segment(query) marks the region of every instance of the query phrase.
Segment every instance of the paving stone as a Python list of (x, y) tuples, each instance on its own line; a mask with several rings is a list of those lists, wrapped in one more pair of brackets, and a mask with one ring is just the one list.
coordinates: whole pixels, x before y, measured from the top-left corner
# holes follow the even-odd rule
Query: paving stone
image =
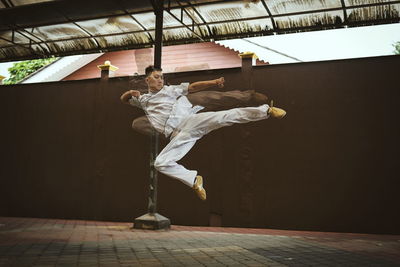
[(173, 226), (170, 231), (151, 231), (132, 229), (130, 223), (123, 223), (23, 218), (0, 217), (0, 257), (0, 266), (122, 266), (271, 266), (275, 267), (290, 266), (400, 266), (400, 237), (391, 235), (372, 235), (287, 231), (260, 229)]

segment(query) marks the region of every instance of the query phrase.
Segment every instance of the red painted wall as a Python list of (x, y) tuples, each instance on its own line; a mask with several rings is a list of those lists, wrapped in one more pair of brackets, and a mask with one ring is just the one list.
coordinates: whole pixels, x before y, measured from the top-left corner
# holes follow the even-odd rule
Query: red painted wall
[[(162, 64), (164, 72), (175, 72), (195, 70), (216, 69), (236, 67), (241, 67), (241, 60), (238, 52), (214, 43), (197, 43), (174, 46), (169, 46), (163, 47)], [(100, 73), (97, 66), (103, 64), (108, 59), (111, 63), (119, 68), (114, 74), (116, 76), (127, 76), (132, 75), (136, 72), (140, 74), (144, 74), (144, 68), (153, 63), (153, 57), (154, 51), (151, 47), (146, 49), (129, 50), (114, 52), (108, 52), (63, 79), (64, 80), (79, 80), (83, 79), (96, 78), (100, 77)], [(263, 61), (257, 61), (257, 65), (268, 64)]]

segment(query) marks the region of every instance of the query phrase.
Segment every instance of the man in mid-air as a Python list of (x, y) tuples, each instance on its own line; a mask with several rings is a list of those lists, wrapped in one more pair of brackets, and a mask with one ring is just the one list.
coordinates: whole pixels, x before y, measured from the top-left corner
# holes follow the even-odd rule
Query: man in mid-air
[(121, 101), (143, 109), (152, 125), (157, 131), (170, 138), (170, 141), (157, 157), (154, 164), (155, 168), (160, 172), (166, 175), (179, 180), (195, 190), (200, 199), (206, 200), (206, 192), (203, 186), (203, 178), (194, 170), (189, 170), (176, 162), (185, 156), (199, 139), (208, 133), (219, 128), (237, 123), (244, 123), (266, 119), (270, 116), (274, 118), (281, 118), (285, 116), (286, 112), (282, 109), (270, 106), (266, 103), (256, 107), (245, 107), (213, 112), (207, 112), (197, 113), (204, 107), (198, 106), (193, 106), (185, 95), (196, 92), (215, 86), (222, 88), (224, 85), (224, 77), (213, 80), (190, 83), (182, 83), (179, 85), (164, 85), (162, 69), (152, 66), (148, 66), (145, 71), (146, 76), (145, 80), (148, 87), (148, 93), (142, 94), (136, 90), (131, 90), (124, 93), (121, 97)]

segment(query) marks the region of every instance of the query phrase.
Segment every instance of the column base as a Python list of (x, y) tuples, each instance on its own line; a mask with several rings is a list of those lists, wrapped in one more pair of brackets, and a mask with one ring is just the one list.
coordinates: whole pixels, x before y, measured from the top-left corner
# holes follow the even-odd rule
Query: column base
[(134, 220), (133, 228), (138, 229), (156, 230), (165, 229), (169, 229), (171, 224), (169, 219), (157, 213), (148, 213), (139, 217)]

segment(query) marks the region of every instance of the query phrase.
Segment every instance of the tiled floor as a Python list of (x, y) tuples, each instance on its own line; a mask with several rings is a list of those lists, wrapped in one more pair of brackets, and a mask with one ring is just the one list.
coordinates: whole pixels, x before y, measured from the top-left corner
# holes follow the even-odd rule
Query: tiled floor
[(173, 226), (169, 231), (154, 231), (131, 229), (132, 223), (124, 223), (89, 221), (0, 217), (0, 266), (141, 266), (400, 266), (400, 236), (291, 231), (260, 229)]

